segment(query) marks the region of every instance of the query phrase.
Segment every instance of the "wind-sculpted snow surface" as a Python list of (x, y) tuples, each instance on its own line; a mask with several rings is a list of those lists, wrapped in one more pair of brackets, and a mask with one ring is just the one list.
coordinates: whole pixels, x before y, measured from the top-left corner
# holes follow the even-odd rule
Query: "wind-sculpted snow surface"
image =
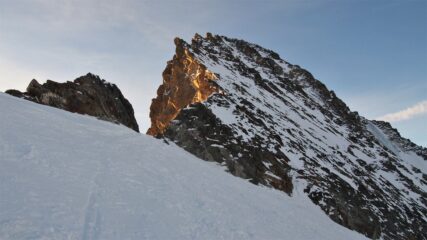
[[(178, 53), (184, 51), (196, 62), (216, 76), (215, 85), (218, 90), (203, 102), (191, 104), (179, 112), (159, 137), (168, 139), (202, 159), (219, 162), (225, 165), (232, 174), (248, 179), (253, 183), (266, 185), (283, 191), (292, 196), (296, 195), (295, 182), (304, 182), (304, 193), (336, 222), (374, 239), (427, 239), (427, 150), (404, 139), (387, 123), (368, 120), (351, 111), (336, 95), (304, 69), (283, 60), (276, 53), (245, 41), (207, 34), (206, 38), (196, 34), (190, 45), (181, 39), (175, 40)], [(192, 76), (188, 75), (181, 81), (192, 81)], [(169, 97), (160, 95), (154, 102)], [(167, 81), (161, 87), (168, 88)], [(162, 116), (151, 116), (153, 120)]]
[(198, 159), (173, 144), (167, 145), (163, 141), (139, 134), (123, 126), (37, 104), (0, 93), (0, 239), (103, 239), (138, 239), (208, 239), (265, 239), (269, 240), (292, 239), (366, 239), (363, 235), (340, 226), (332, 221), (302, 193), (304, 185), (295, 184), (293, 198), (277, 190), (256, 186), (224, 172), (222, 167)]

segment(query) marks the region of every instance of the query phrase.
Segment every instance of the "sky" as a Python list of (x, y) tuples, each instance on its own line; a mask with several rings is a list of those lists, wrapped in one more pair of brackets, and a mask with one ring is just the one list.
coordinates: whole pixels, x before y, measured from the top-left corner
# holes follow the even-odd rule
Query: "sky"
[(427, 147), (427, 0), (378, 0), (374, 1), (354, 0), (231, 0), (149, 0), (0, 0), (0, 92), (11, 88), (24, 90), (32, 78), (44, 82), (49, 79), (61, 82), (69, 81), (91, 72), (117, 85), (133, 105), (142, 133), (149, 127), (149, 107), (158, 87), (162, 82), (161, 74), (174, 52), (173, 39), (177, 36), (189, 41), (196, 32), (203, 35), (207, 32), (243, 39), (273, 50), (287, 61), (305, 68), (337, 94), (351, 109), (370, 119), (380, 119), (390, 121), (402, 135), (420, 145)]

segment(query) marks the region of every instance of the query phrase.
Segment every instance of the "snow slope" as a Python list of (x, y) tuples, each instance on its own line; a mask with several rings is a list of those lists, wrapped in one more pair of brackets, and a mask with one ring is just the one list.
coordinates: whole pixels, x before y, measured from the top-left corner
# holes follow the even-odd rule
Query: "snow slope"
[(301, 192), (303, 187), (297, 188), (292, 198), (282, 192), (248, 183), (225, 172), (223, 168), (212, 163), (201, 161), (176, 146), (164, 144), (161, 140), (138, 134), (125, 127), (29, 102), (0, 93), (0, 239), (267, 239), (365, 239), (362, 235), (344, 228), (331, 220)]

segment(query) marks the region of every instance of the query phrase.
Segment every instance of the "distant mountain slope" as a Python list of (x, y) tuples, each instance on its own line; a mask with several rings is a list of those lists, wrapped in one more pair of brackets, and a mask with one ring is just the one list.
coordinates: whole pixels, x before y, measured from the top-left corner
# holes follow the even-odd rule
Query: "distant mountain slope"
[(222, 168), (214, 164), (201, 161), (174, 145), (168, 145), (159, 140), (139, 134), (125, 127), (23, 100), (0, 93), (0, 239), (151, 239), (269, 239), (366, 239), (361, 235), (338, 225), (332, 221), (302, 193), (304, 186), (296, 184), (293, 197), (272, 189), (259, 187), (225, 173)]
[(336, 222), (374, 239), (427, 239), (427, 150), (403, 138), (387, 123), (368, 120), (351, 111), (337, 96), (307, 71), (283, 60), (275, 52), (241, 40), (209, 34), (205, 37), (196, 34), (191, 43), (187, 43), (181, 39), (175, 39), (176, 53), (163, 72), (163, 81), (151, 106), (150, 116), (152, 124), (148, 134), (169, 140), (202, 159), (223, 163), (232, 174), (248, 179), (253, 183), (266, 185), (283, 191), (293, 196), (295, 192), (295, 181), (303, 181), (306, 185), (304, 192)]

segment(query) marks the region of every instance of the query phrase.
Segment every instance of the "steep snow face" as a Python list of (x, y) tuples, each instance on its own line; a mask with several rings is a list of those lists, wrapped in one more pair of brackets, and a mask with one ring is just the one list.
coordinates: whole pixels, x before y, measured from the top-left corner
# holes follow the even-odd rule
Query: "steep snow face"
[(303, 185), (295, 190), (292, 198), (277, 190), (255, 186), (242, 179), (234, 177), (224, 172), (223, 168), (215, 164), (201, 161), (173, 144), (168, 146), (163, 141), (139, 134), (125, 127), (30, 102), (0, 93), (0, 239), (193, 239), (366, 239), (361, 235), (334, 223), (302, 193)]
[(276, 53), (245, 41), (208, 34), (205, 38), (197, 34), (189, 45), (182, 40), (176, 41), (177, 49), (185, 49), (193, 59), (215, 75), (219, 91), (205, 101), (183, 108), (160, 137), (170, 140), (202, 159), (219, 162), (225, 165), (232, 174), (248, 179), (252, 182), (273, 187), (294, 196), (296, 179), (304, 183), (304, 191), (314, 203), (318, 205), (336, 222), (362, 233), (371, 238), (396, 239), (427, 239), (427, 188), (426, 150), (395, 134), (393, 138), (389, 137), (393, 132), (350, 111), (346, 105), (306, 70), (282, 60)]

